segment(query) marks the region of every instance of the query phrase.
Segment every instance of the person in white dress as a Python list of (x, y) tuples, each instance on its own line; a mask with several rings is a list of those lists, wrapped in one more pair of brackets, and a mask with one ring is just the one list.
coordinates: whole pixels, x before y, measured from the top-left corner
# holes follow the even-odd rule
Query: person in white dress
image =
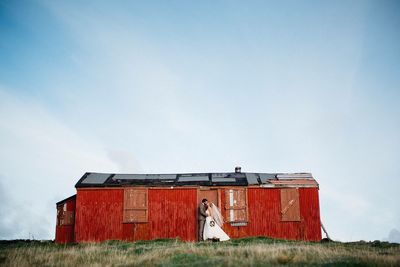
[(223, 219), (220, 212), (216, 205), (212, 203), (210, 203), (206, 211), (207, 215), (206, 220), (204, 227), (203, 234), (203, 240), (214, 239), (212, 240), (226, 241), (230, 239), (228, 235), (221, 228), (223, 224)]

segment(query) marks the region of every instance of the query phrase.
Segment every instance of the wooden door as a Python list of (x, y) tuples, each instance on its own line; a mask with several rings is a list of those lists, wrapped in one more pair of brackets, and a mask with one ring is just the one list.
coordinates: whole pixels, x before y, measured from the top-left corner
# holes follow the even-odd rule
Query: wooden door
[(197, 199), (197, 203), (199, 206), (201, 202), (204, 198), (208, 200), (208, 202), (211, 202), (220, 207), (219, 194), (218, 189), (200, 189), (198, 190)]
[[(204, 199), (204, 198), (208, 200), (208, 202), (211, 202), (218, 206), (220, 209), (220, 194), (218, 189), (198, 189), (197, 194), (197, 208), (202, 203), (202, 199)], [(197, 228), (199, 227), (198, 224), (198, 209), (197, 211), (197, 215), (196, 219), (197, 223)], [(196, 231), (196, 236), (198, 235), (198, 231)]]

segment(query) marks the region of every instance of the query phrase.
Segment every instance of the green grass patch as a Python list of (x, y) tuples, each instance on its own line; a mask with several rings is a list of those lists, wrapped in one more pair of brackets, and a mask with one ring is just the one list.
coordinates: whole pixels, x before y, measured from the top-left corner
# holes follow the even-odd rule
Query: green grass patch
[(282, 240), (263, 237), (248, 238), (236, 239), (225, 242), (184, 242), (178, 239), (161, 239), (149, 241), (128, 242), (113, 240), (100, 243), (87, 243), (64, 245), (59, 245), (49, 241), (26, 241), (22, 240), (10, 241), (0, 241), (0, 266), (168, 266), (263, 266), (267, 265), (271, 266), (400, 266), (400, 245), (391, 243), (378, 241), (368, 242), (363, 241), (346, 243), (336, 242), (307, 242)]

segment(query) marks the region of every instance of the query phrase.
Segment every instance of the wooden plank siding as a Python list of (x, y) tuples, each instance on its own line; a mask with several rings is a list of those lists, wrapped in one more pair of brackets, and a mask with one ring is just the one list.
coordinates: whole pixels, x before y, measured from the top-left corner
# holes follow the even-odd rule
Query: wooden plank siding
[(147, 240), (161, 238), (180, 238), (184, 240), (192, 241), (196, 240), (196, 229), (197, 225), (196, 216), (197, 206), (196, 195), (197, 189), (148, 189), (148, 223), (123, 223), (124, 188), (118, 190), (111, 190), (105, 189), (93, 190), (79, 189), (77, 193), (76, 228), (76, 241), (80, 242), (101, 241), (113, 239), (133, 241), (138, 240)]
[[(78, 189), (76, 201), (75, 232), (76, 242), (102, 241), (112, 239), (133, 241), (138, 240), (148, 240), (160, 238), (178, 238), (188, 241), (195, 241), (197, 233), (198, 188), (194, 187), (188, 188), (148, 188), (148, 222), (123, 223), (124, 199), (124, 187), (119, 188)], [(281, 210), (281, 188), (261, 188), (247, 187), (248, 219), (248, 226), (232, 226), (228, 223), (224, 223), (223, 228), (231, 238), (236, 238), (252, 236), (266, 236), (276, 238), (299, 240), (319, 241), (321, 237), (319, 207), (318, 188), (299, 188), (300, 221), (282, 221)], [(226, 188), (219, 190), (218, 198), (221, 204), (221, 214), (227, 219), (229, 209), (225, 209)]]
[(319, 201), (319, 194), (318, 189), (314, 188), (299, 188), (300, 195), (299, 193), (300, 201), (300, 212), (303, 223), (300, 228), (300, 240), (320, 241), (322, 237), (321, 228), (320, 210)]
[[(301, 221), (297, 222), (281, 222), (280, 189), (262, 188), (248, 188), (248, 199), (249, 221), (247, 226), (232, 227), (229, 223), (225, 223), (223, 228), (231, 238), (238, 238), (250, 236), (265, 236), (277, 238), (296, 240), (300, 240), (317, 241), (321, 240), (320, 214), (319, 209), (318, 188), (300, 188), (299, 191)], [(222, 211), (224, 218), (228, 215), (225, 209)]]
[(191, 241), (196, 240), (197, 228), (197, 189), (153, 189), (149, 191), (149, 219), (151, 222), (151, 235), (152, 239), (159, 238), (180, 238), (184, 240)]
[[(62, 210), (66, 209), (66, 213), (65, 214), (69, 217), (62, 220), (58, 217), (57, 216), (56, 231), (55, 238), (55, 242), (60, 244), (71, 243), (75, 242), (74, 229), (74, 217), (76, 205), (76, 201), (74, 197), (73, 199), (68, 200), (61, 204), (57, 205), (57, 211)], [(65, 224), (60, 222), (64, 221), (66, 223)]]
[(123, 189), (115, 190), (102, 189), (96, 190), (87, 190), (83, 189), (77, 191), (77, 197), (76, 201), (77, 205), (76, 210), (75, 230), (76, 242), (80, 242), (101, 241), (113, 239), (118, 240), (123, 240), (123, 225), (122, 221), (123, 201)]

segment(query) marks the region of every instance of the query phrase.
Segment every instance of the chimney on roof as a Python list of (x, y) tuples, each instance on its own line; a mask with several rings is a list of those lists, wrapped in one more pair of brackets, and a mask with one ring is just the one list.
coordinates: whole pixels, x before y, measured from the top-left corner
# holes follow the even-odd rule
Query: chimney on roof
[(241, 168), (242, 167), (239, 166), (235, 167), (235, 173), (241, 173)]

